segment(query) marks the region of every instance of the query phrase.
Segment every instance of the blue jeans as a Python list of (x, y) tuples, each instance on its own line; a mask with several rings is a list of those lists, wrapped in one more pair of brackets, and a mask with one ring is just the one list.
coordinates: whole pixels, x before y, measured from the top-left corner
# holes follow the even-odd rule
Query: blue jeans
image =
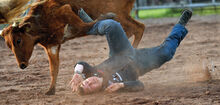
[(145, 48), (136, 50), (135, 63), (136, 61), (137, 68), (139, 68), (138, 73), (140, 75), (142, 75), (156, 68), (158, 68), (162, 65), (168, 61), (172, 59), (176, 51), (176, 50), (180, 43), (184, 38), (187, 34), (188, 33), (187, 29), (183, 26), (179, 24), (176, 24), (173, 28), (170, 34), (169, 35), (161, 45), (151, 48)]
[(134, 49), (128, 39), (121, 25), (117, 22), (113, 20), (109, 19), (105, 20), (102, 20), (98, 22), (91, 28), (89, 32), (87, 32), (87, 34), (92, 35), (106, 35), (106, 38), (108, 42), (110, 53), (109, 51), (109, 55), (110, 57), (116, 55), (114, 54), (118, 54), (122, 52), (130, 52)]
[[(102, 35), (106, 35), (110, 51), (109, 53), (110, 57), (104, 63), (103, 62), (100, 67), (106, 67), (110, 66), (110, 68), (115, 68), (111, 66), (118, 66), (119, 63), (122, 63), (119, 65), (126, 65), (129, 63), (137, 72), (139, 76), (144, 74), (147, 72), (151, 71), (151, 70), (159, 67), (166, 62), (170, 60), (171, 60), (175, 53), (176, 49), (184, 38), (188, 32), (186, 28), (180, 24), (176, 24), (169, 35), (162, 44), (156, 47), (151, 48), (147, 48), (137, 49), (133, 48), (126, 35), (120, 23), (110, 19), (106, 19), (108, 20), (103, 20), (96, 23), (90, 30), (87, 34), (92, 35), (98, 35), (96, 34)], [(113, 63), (115, 62), (120, 62), (118, 63)], [(127, 63), (127, 64), (123, 64), (123, 63)], [(100, 68), (103, 69), (105, 68)]]

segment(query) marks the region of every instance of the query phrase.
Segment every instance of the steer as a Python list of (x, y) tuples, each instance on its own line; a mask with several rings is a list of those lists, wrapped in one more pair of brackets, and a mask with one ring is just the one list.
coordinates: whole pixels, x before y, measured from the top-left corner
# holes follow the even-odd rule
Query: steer
[[(55, 89), (57, 77), (59, 69), (59, 53), (61, 44), (68, 40), (73, 39), (79, 37), (85, 36), (87, 31), (92, 27), (95, 21), (90, 23), (84, 23), (78, 16), (77, 14), (81, 7), (94, 19), (97, 19), (101, 14), (105, 14), (109, 12), (115, 13), (117, 17), (116, 20), (120, 22), (127, 33), (128, 37), (135, 35), (135, 40), (133, 46), (137, 47), (137, 46), (141, 39), (145, 28), (145, 26), (132, 18), (130, 15), (135, 0), (49, 0), (45, 2), (32, 7), (30, 10), (28, 15), (24, 18), (22, 22), (17, 24), (11, 25), (3, 30), (2, 35), (4, 38), (7, 45), (12, 51), (16, 57), (18, 65), (21, 69), (25, 69), (28, 65), (28, 62), (32, 54), (33, 49), (36, 44), (40, 44), (45, 50), (47, 54), (49, 59), (51, 79), (50, 89), (46, 93), (46, 95), (51, 95), (55, 94)], [(66, 32), (65, 29), (71, 29), (71, 34), (63, 34)]]

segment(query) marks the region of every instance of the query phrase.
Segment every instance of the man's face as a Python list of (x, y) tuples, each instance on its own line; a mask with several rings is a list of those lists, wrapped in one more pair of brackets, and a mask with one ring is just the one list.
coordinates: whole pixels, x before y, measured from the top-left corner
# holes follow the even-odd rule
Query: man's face
[(102, 88), (103, 78), (95, 77), (92, 77), (88, 78), (82, 82), (81, 86), (86, 94), (92, 93), (98, 91)]

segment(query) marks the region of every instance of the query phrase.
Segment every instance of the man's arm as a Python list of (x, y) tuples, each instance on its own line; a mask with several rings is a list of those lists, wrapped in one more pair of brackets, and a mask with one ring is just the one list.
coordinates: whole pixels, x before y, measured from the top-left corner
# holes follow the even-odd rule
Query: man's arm
[(82, 75), (75, 73), (72, 78), (72, 79), (69, 83), (69, 85), (71, 88), (73, 92), (75, 92), (81, 83), (84, 79), (83, 79)]
[(110, 93), (120, 90), (121, 91), (133, 92), (142, 91), (144, 89), (144, 85), (141, 81), (137, 80), (135, 81), (129, 81), (118, 83), (114, 83), (111, 85), (107, 87), (105, 91), (109, 92)]

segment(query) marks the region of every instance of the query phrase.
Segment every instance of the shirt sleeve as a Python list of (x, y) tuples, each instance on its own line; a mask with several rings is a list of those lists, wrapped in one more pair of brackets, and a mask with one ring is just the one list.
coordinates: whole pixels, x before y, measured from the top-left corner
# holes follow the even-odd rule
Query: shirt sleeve
[(129, 81), (123, 82), (124, 84), (124, 88), (121, 89), (122, 91), (135, 92), (144, 90), (144, 85), (141, 81), (137, 80), (133, 81)]

